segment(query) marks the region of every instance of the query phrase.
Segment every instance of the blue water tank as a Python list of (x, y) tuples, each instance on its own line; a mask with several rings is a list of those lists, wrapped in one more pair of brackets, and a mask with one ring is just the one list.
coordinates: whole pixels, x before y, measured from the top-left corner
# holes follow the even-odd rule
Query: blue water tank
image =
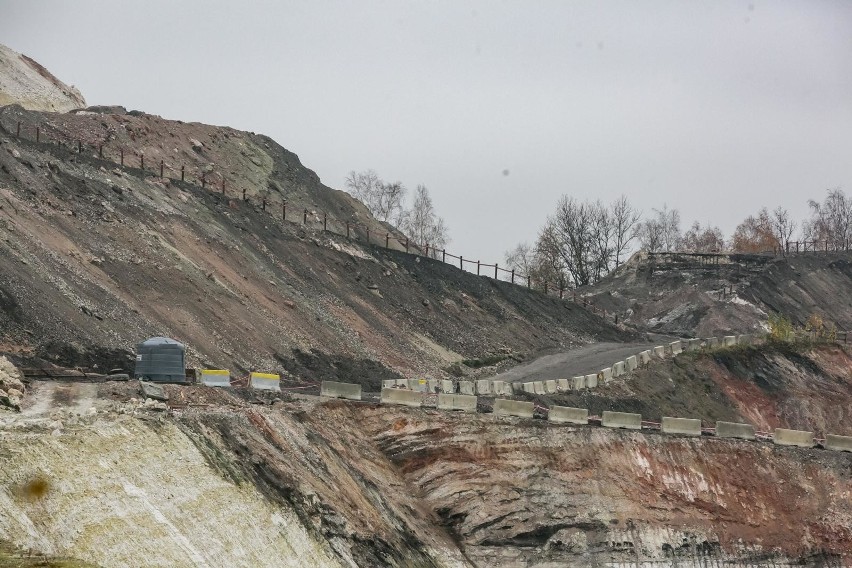
[(153, 337), (137, 345), (135, 377), (139, 379), (156, 382), (178, 382), (182, 383), (187, 381), (185, 371), (185, 346), (174, 339), (163, 337)]

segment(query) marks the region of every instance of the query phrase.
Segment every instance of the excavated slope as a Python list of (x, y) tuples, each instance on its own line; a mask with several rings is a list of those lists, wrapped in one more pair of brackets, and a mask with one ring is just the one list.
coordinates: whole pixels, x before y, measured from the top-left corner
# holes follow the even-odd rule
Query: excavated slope
[[(367, 245), (361, 233), (353, 241), (321, 230), (323, 224), (283, 222), (254, 199), (249, 202), (186, 183), (170, 182), (134, 170), (115, 168), (86, 152), (82, 156), (49, 144), (28, 143), (9, 135), (0, 137), (0, 325), (0, 349), (31, 365), (45, 362), (132, 370), (134, 344), (153, 335), (172, 336), (188, 344), (190, 364), (232, 369), (236, 374), (248, 370), (282, 370), (294, 379), (358, 381), (375, 391), (383, 378), (445, 376), (443, 369), (455, 362), (495, 354), (519, 354), (629, 336), (581, 308), (523, 288), (471, 275), (438, 261)], [(289, 153), (267, 139), (226, 129), (170, 122), (164, 126), (151, 116), (85, 115), (74, 118), (88, 125), (130, 120), (147, 124), (148, 136), (187, 138), (201, 129), (217, 135), (219, 156), (259, 156), (269, 171), (262, 178), (267, 185), (278, 184), (285, 196), (311, 196), (342, 218), (366, 219), (367, 211), (347, 195), (326, 188)], [(40, 115), (8, 106), (0, 111), (2, 125)]]
[(0, 44), (0, 106), (18, 104), (29, 110), (63, 112), (85, 107), (86, 103), (79, 90), (62, 82), (41, 65), (32, 59)]
[[(726, 439), (681, 437), (589, 427), (554, 426), (540, 420), (503, 419), (488, 415), (328, 401), (310, 397), (264, 405), (252, 404), (249, 391), (167, 386), (171, 399), (189, 405), (166, 416), (129, 400), (137, 383), (70, 385), (36, 384), (22, 415), (1, 415), (0, 455), (4, 457), (0, 539), (43, 552), (69, 556), (104, 565), (289, 566), (709, 566), (840, 566), (852, 548), (851, 454)], [(49, 486), (40, 498), (28, 498), (22, 489), (35, 477)]]
[(595, 286), (584, 291), (598, 306), (619, 314), (621, 320), (641, 328), (661, 333), (694, 337), (703, 337), (752, 332), (765, 329), (769, 313), (786, 315), (796, 325), (803, 326), (812, 315), (817, 315), (841, 329), (852, 329), (852, 252), (806, 253), (779, 258), (757, 255), (725, 255), (704, 259), (688, 255), (635, 255), (631, 260)]

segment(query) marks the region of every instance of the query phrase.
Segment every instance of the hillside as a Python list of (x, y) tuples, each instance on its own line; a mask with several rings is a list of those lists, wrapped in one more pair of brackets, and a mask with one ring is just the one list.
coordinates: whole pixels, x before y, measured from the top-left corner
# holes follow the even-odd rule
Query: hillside
[(620, 321), (658, 333), (692, 337), (745, 333), (766, 329), (769, 313), (785, 314), (796, 326), (804, 326), (811, 315), (817, 315), (841, 329), (852, 329), (852, 298), (847, 292), (852, 289), (852, 253), (848, 252), (798, 254), (782, 257), (755, 255), (709, 255), (667, 254), (650, 255), (639, 253), (595, 286), (581, 291), (598, 306), (619, 314)]
[[(29, 112), (13, 106), (0, 109), (0, 149), (0, 254), (9, 261), (0, 264), (0, 349), (17, 357), (19, 362), (132, 370), (132, 353), (137, 342), (155, 335), (172, 336), (188, 344), (191, 365), (230, 368), (237, 374), (250, 370), (283, 371), (293, 381), (332, 379), (362, 382), (374, 390), (386, 378), (447, 375), (445, 369), (457, 361), (493, 356), (521, 358), (546, 348), (567, 348), (599, 339), (621, 339), (629, 336), (580, 307), (515, 286), (472, 275), (435, 260), (368, 245), (366, 230), (383, 235), (389, 231), (346, 193), (329, 189), (292, 154), (265, 137), (224, 128), (184, 123), (113, 109), (69, 115)], [(92, 143), (112, 136), (109, 148), (133, 147), (152, 160), (166, 153), (199, 165), (213, 163), (227, 172), (225, 197), (215, 182), (216, 168), (208, 175), (213, 187), (163, 179), (153, 173), (100, 160), (98, 149), (89, 146), (83, 153), (48, 142), (58, 134)], [(352, 240), (322, 229), (325, 220), (353, 223)], [(279, 217), (284, 199), (291, 211), (311, 210), (309, 217), (283, 222)], [(25, 133), (40, 128), (38, 143), (12, 135), (20, 122)], [(238, 188), (246, 188), (246, 202)], [(192, 147), (203, 139), (200, 151)]]
[(62, 82), (36, 61), (5, 46), (0, 43), (0, 106), (18, 104), (27, 109), (41, 111), (64, 112), (85, 107), (86, 103), (79, 90)]

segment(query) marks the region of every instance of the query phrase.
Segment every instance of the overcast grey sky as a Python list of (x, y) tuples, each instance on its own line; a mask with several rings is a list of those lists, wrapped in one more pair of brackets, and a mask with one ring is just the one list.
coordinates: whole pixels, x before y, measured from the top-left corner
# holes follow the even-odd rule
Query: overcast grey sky
[(226, 125), (267, 134), (298, 155), (327, 185), (342, 189), (347, 171), (374, 168), (385, 180), (400, 180), (411, 189), (426, 183), (451, 230), (451, 250), (491, 263), (520, 240), (531, 240), (561, 194), (610, 201), (623, 193), (646, 211), (665, 203), (680, 210), (685, 226), (695, 220), (720, 225), (728, 237), (739, 221), (762, 206), (786, 206), (800, 219), (807, 214), (806, 198), (822, 198), (827, 187), (852, 188), (852, 2), (784, 1), (638, 2), (227, 2), (0, 0), (0, 42), (39, 61), (63, 80), (79, 87), (90, 104), (118, 104), (171, 118)]

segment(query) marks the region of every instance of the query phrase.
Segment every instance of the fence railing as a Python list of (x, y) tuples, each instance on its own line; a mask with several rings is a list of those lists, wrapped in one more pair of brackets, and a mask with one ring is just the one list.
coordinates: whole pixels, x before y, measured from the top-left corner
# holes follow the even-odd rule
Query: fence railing
[[(470, 273), (534, 290), (549, 296), (572, 302), (603, 318), (619, 323), (618, 315), (597, 307), (588, 298), (578, 294), (567, 282), (557, 283), (535, 278), (512, 269), (500, 267), (498, 263), (486, 263), (450, 253), (444, 248), (438, 248), (429, 243), (418, 243), (390, 231), (377, 231), (366, 224), (337, 219), (326, 212), (291, 203), (286, 200), (277, 201), (255, 196), (260, 209), (278, 217), (283, 221), (296, 223), (334, 233), (360, 242), (362, 235), (366, 244), (418, 255), (440, 261)], [(163, 159), (156, 161), (146, 160), (144, 152), (135, 150), (124, 145), (115, 145), (106, 140), (93, 142), (70, 138), (53, 126), (29, 126), (18, 120), (10, 129), (0, 117), (0, 130), (23, 141), (33, 143), (49, 150), (54, 149), (119, 166), (128, 172), (196, 186), (209, 191), (250, 203), (252, 199), (246, 188), (233, 179), (229, 181), (216, 167), (168, 163)]]

